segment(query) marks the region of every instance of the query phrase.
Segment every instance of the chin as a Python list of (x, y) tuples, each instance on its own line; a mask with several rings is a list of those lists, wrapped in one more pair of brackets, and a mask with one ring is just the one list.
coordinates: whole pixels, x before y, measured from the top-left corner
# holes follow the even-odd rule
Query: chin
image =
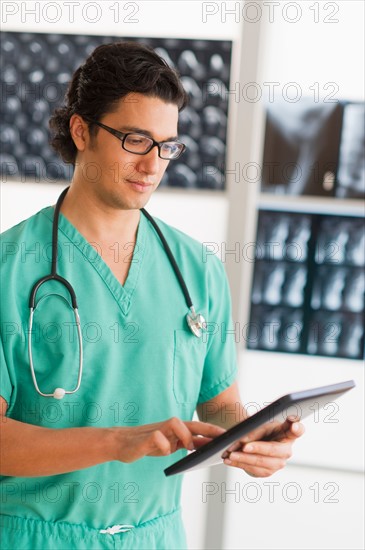
[(140, 209), (144, 207), (149, 201), (152, 195), (153, 191), (152, 189), (149, 193), (134, 193), (133, 196), (129, 196), (129, 201), (128, 199), (129, 204), (133, 204), (136, 205), (131, 207)]
[(145, 196), (130, 198), (130, 200), (123, 202), (124, 206), (124, 208), (131, 209), (141, 209), (145, 207), (149, 201), (150, 197), (150, 195), (147, 197)]
[(105, 202), (114, 208), (118, 210), (127, 210), (140, 209), (144, 207), (148, 202), (150, 198), (152, 193), (142, 193), (130, 192), (130, 190), (127, 192), (120, 190), (117, 193), (115, 189), (109, 196), (107, 200), (105, 196), (103, 198)]

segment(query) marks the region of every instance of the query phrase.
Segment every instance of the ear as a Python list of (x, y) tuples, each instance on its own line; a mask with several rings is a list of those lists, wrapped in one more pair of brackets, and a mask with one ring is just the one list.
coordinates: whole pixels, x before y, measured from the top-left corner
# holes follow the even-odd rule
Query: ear
[(73, 140), (78, 151), (84, 151), (90, 141), (90, 136), (88, 126), (85, 122), (80, 115), (75, 114), (70, 117), (70, 133)]

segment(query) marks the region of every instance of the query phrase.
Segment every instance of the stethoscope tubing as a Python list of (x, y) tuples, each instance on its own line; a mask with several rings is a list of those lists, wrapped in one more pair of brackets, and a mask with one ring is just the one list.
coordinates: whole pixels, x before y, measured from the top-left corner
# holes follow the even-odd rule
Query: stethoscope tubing
[[(58, 199), (55, 208), (52, 229), (52, 256), (51, 273), (40, 279), (33, 285), (29, 299), (29, 306), (30, 312), (28, 330), (28, 351), (31, 374), (36, 391), (42, 396), (47, 397), (54, 397), (61, 400), (65, 394), (72, 394), (79, 390), (81, 382), (83, 367), (83, 344), (81, 327), (76, 296), (76, 294), (71, 284), (64, 278), (57, 274), (58, 236), (58, 227), (60, 208), (69, 187), (63, 190)], [(76, 386), (73, 390), (66, 390), (62, 388), (56, 388), (53, 393), (43, 393), (40, 389), (37, 382), (34, 366), (32, 347), (32, 333), (34, 312), (36, 308), (36, 296), (39, 289), (44, 283), (51, 280), (57, 281), (66, 287), (70, 295), (78, 334), (79, 354), (79, 368)], [(180, 286), (185, 298), (186, 303), (191, 313), (186, 315), (186, 319), (189, 327), (193, 334), (197, 337), (201, 337), (201, 329), (206, 327), (206, 323), (202, 315), (196, 313), (189, 293), (183, 277), (170, 248), (161, 230), (151, 215), (142, 207), (141, 211), (151, 224), (155, 230), (161, 241), (178, 280)]]
[(151, 215), (142, 207), (141, 211), (153, 226), (163, 244), (166, 253), (173, 268), (179, 283), (184, 295), (186, 303), (189, 309), (193, 308), (193, 304), (188, 290), (185, 282), (183, 278), (180, 270), (178, 266), (170, 248), (162, 232), (157, 224)]
[[(76, 385), (73, 390), (62, 390), (62, 396), (57, 398), (62, 398), (66, 394), (72, 394), (77, 392), (80, 387), (82, 377), (83, 367), (83, 345), (81, 327), (80, 319), (78, 309), (74, 308), (75, 321), (78, 335), (79, 351), (79, 362), (78, 377)], [(31, 339), (33, 324), (34, 308), (30, 308), (30, 313), (28, 329), (28, 352), (32, 379), (37, 392), (44, 397), (56, 397), (57, 393), (61, 388), (56, 388), (53, 393), (43, 393), (40, 389), (38, 385), (35, 373), (34, 365), (33, 360)]]

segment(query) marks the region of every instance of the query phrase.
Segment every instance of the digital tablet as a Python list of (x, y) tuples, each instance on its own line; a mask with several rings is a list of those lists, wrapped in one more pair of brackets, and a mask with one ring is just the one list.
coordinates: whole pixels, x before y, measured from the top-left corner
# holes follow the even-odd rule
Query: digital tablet
[(187, 455), (164, 470), (166, 476), (172, 475), (209, 466), (223, 463), (222, 455), (226, 452), (230, 452), (240, 449), (242, 445), (239, 440), (261, 426), (273, 422), (284, 422), (287, 416), (296, 416), (300, 419), (307, 417), (323, 406), (338, 398), (355, 386), (354, 380), (350, 380), (339, 383), (310, 389), (285, 395), (267, 406), (245, 420), (237, 424), (205, 445)]

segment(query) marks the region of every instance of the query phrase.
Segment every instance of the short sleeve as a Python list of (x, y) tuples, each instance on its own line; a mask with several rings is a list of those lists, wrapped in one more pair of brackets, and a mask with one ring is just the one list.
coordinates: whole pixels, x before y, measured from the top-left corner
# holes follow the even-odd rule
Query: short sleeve
[(7, 365), (5, 357), (2, 338), (0, 336), (0, 395), (6, 400), (8, 405), (10, 406), (10, 401), (12, 393), (12, 386)]
[(209, 316), (207, 320), (207, 332), (205, 336), (207, 340), (207, 352), (204, 365), (203, 374), (198, 403), (203, 403), (218, 395), (234, 383), (237, 376), (237, 360), (234, 327), (232, 319), (231, 296), (228, 282), (224, 267), (221, 261), (216, 256), (209, 256), (207, 279), (209, 298)]

